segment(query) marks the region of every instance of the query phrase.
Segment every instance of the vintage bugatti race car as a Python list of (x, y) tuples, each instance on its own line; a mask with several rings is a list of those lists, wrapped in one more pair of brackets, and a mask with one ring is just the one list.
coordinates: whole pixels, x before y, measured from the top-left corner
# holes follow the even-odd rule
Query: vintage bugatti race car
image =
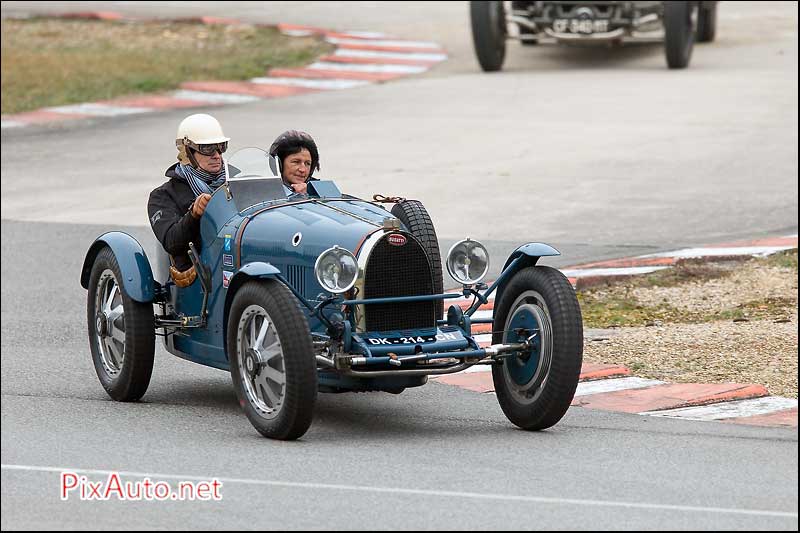
[[(237, 396), (251, 424), (266, 437), (295, 440), (309, 429), (318, 392), (383, 391), (394, 393), (425, 384), (429, 376), (457, 372), (477, 364), (491, 365), (498, 401), (509, 420), (523, 429), (536, 430), (554, 426), (566, 412), (575, 393), (582, 362), (583, 336), (580, 309), (571, 284), (557, 269), (536, 265), (540, 257), (560, 254), (554, 248), (542, 243), (526, 243), (511, 254), (491, 288), (482, 283), (490, 261), (486, 250), (478, 241), (467, 238), (450, 248), (445, 261), (448, 272), (463, 288), (443, 294), (442, 264), (433, 223), (420, 201), (397, 199), (389, 212), (381, 204), (342, 194), (332, 181), (309, 181), (308, 194), (287, 196), (267, 152), (248, 147), (231, 156), (227, 181), (214, 193), (201, 220), (201, 244), (190, 253), (198, 276), (193, 284), (179, 289), (168, 276), (169, 258), (159, 247), (155, 274), (141, 244), (123, 232), (107, 232), (96, 239), (87, 252), (81, 274), (81, 285), (88, 290), (87, 309), (89, 342), (96, 372), (107, 393), (117, 401), (136, 401), (145, 394), (152, 373), (156, 334), (163, 334), (166, 349), (172, 354), (201, 364), (230, 371)], [(492, 323), (492, 346), (482, 347), (474, 340), (473, 324)], [(492, 318), (472, 319), (474, 312), (496, 291)], [(473, 304), (467, 309), (451, 304), (444, 313), (445, 301), (465, 298)]]
[(499, 71), (504, 63), (507, 39), (519, 40), (524, 46), (548, 43), (613, 45), (628, 42), (663, 42), (668, 67), (674, 69), (684, 68), (689, 65), (694, 42), (713, 42), (716, 33), (717, 1), (608, 1), (604, 0), (584, 1), (496, 1), (476, 0), (470, 2), (471, 25), (475, 52), (483, 71)]

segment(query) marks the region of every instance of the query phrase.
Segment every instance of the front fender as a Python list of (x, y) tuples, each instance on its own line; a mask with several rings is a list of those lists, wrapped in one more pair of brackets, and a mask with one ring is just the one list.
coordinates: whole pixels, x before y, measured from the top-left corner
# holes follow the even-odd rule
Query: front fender
[(229, 282), (225, 299), (223, 323), (225, 326), (225, 331), (227, 331), (227, 325), (230, 308), (234, 297), (239, 287), (249, 280), (254, 279), (274, 279), (281, 274), (280, 270), (269, 263), (261, 262), (251, 262), (239, 269)]
[(532, 242), (520, 246), (513, 252), (509, 256), (503, 268), (501, 275), (503, 279), (497, 288), (497, 292), (495, 296), (495, 301), (499, 302), (506, 285), (517, 271), (531, 266), (535, 266), (540, 258), (546, 256), (556, 256), (561, 255), (559, 251), (548, 244), (543, 243)]
[(123, 232), (113, 231), (99, 236), (90, 247), (85, 257), (81, 273), (81, 285), (88, 290), (89, 279), (96, 257), (100, 251), (107, 246), (111, 249), (119, 266), (122, 277), (122, 284), (126, 294), (133, 300), (143, 303), (151, 303), (154, 299), (154, 279), (150, 263), (143, 248), (135, 238)]

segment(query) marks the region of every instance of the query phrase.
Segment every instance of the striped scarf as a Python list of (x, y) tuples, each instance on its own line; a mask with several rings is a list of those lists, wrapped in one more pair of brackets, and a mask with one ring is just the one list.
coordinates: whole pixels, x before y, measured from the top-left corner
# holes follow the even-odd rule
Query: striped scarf
[(210, 173), (200, 168), (195, 168), (189, 165), (178, 164), (175, 168), (176, 174), (187, 182), (196, 197), (204, 193), (212, 194), (217, 188), (225, 182), (226, 175), (225, 170), (225, 163), (223, 163), (222, 169), (216, 174)]

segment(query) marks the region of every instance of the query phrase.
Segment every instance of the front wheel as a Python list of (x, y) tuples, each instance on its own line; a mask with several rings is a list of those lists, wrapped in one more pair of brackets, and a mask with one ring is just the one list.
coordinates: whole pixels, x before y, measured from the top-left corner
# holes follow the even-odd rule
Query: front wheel
[(506, 30), (505, 13), (502, 1), (470, 1), (470, 8), (471, 22), (473, 41), (479, 64), (484, 71), (499, 71), (502, 67), (504, 60), (506, 48)]
[(492, 368), (494, 386), (501, 408), (512, 423), (526, 430), (540, 430), (553, 426), (564, 416), (572, 401), (579, 379), (582, 364), (583, 336), (581, 312), (574, 290), (565, 276), (553, 267), (527, 267), (514, 275), (504, 290), (495, 311), (493, 343), (519, 343), (532, 337), (531, 351), (514, 353)]
[(677, 1), (668, 1), (663, 3), (663, 20), (665, 35), (665, 49), (667, 62), (669, 69), (679, 69), (686, 68), (690, 62), (694, 41), (694, 26), (693, 15), (697, 9), (693, 2)]
[(124, 290), (121, 271), (113, 251), (106, 246), (98, 253), (91, 271), (88, 287), (87, 316), (89, 341), (95, 370), (102, 385), (111, 398), (118, 401), (136, 401), (144, 395), (149, 385), (154, 362), (155, 334), (153, 307), (151, 303), (140, 303), (130, 298)]
[(296, 300), (286, 287), (274, 280), (248, 282), (237, 291), (230, 310), (227, 331), (227, 348), (232, 379), (239, 402), (252, 425), (265, 437), (282, 440), (293, 440), (302, 436), (310, 426), (317, 393), (317, 380), (316, 365), (308, 323)]

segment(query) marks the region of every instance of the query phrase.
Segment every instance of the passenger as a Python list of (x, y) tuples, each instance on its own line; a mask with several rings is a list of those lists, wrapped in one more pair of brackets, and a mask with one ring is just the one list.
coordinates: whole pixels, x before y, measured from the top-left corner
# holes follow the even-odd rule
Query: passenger
[(295, 130), (289, 130), (278, 136), (272, 144), (269, 151), (271, 156), (277, 156), (279, 163), (279, 169), (287, 194), (307, 194), (307, 182), (312, 179), (314, 171), (320, 169), (319, 160), (319, 154), (316, 143), (308, 133)]
[(148, 214), (151, 226), (157, 238), (171, 258), (170, 272), (176, 284), (181, 287), (190, 285), (197, 276), (187, 252), (191, 241), (199, 251), (201, 245), (200, 234), (200, 220), (213, 193), (225, 180), (225, 167), (222, 155), (227, 149), (229, 138), (225, 136), (219, 123), (214, 117), (206, 114), (195, 114), (185, 118), (179, 125), (175, 142), (178, 150), (178, 162), (169, 167), (165, 173), (169, 180), (151, 192), (148, 204)]

